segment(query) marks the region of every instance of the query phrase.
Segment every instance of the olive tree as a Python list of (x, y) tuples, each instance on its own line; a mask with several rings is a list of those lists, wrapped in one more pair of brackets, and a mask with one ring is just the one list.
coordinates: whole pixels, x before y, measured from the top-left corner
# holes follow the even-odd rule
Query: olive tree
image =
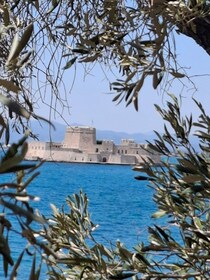
[(65, 95), (60, 94), (65, 90), (64, 85), (61, 91), (63, 70), (68, 70), (73, 64), (80, 63), (84, 65), (99, 63), (111, 69), (115, 66), (119, 71), (119, 79), (110, 83), (111, 91), (117, 92), (114, 100), (119, 102), (124, 99), (127, 105), (133, 103), (138, 109), (138, 94), (147, 78), (152, 78), (152, 82), (155, 89), (167, 79), (181, 79), (188, 75), (181, 67), (176, 55), (175, 34), (184, 34), (192, 38), (208, 53), (209, 49), (208, 29), (209, 15), (208, 1), (148, 1), (126, 1), (108, 0), (102, 1), (98, 0), (90, 1), (46, 1), (1, 1), (1, 68), (2, 78), (1, 83), (2, 89), (5, 93), (9, 92), (8, 100), (3, 97), (3, 104), (16, 100), (19, 105), (23, 104), (24, 109), (18, 111), (20, 116), (24, 115), (27, 120), (30, 116), (37, 117), (34, 111), (38, 100), (50, 102), (49, 106), (56, 111), (56, 102), (59, 102), (62, 110), (62, 106), (66, 106), (65, 101)]
[[(148, 242), (141, 242), (135, 246), (133, 250), (128, 250), (120, 241), (108, 248), (97, 242), (94, 237), (95, 226), (90, 219), (87, 206), (88, 202), (86, 195), (82, 193), (67, 198), (67, 203), (70, 212), (54, 208), (52, 223), (43, 235), (49, 240), (48, 246), (56, 248), (59, 252), (60, 258), (50, 269), (50, 273), (54, 279), (111, 279), (163, 279), (210, 279), (210, 235), (209, 231), (210, 225), (210, 195), (209, 182), (210, 178), (209, 165), (210, 138), (209, 133), (209, 118), (205, 113), (201, 104), (195, 101), (201, 113), (199, 119), (194, 121), (192, 116), (183, 116), (180, 110), (180, 105), (178, 100), (175, 96), (171, 96), (172, 100), (168, 102), (166, 111), (158, 107), (156, 108), (168, 123), (165, 127), (163, 135), (156, 132), (157, 136), (155, 143), (148, 143), (152, 149), (164, 155), (161, 165), (157, 165), (152, 159), (147, 161), (142, 165), (134, 168), (140, 175), (136, 176), (136, 180), (148, 180), (148, 186), (154, 189), (154, 200), (158, 209), (152, 216), (155, 225), (148, 228)], [(191, 144), (189, 138), (191, 131), (197, 129), (195, 136), (199, 138), (201, 152), (197, 153)], [(169, 124), (174, 129), (174, 135), (169, 134)]]
[[(151, 147), (164, 155), (169, 159), (172, 152), (177, 155), (177, 162), (173, 164), (169, 161), (163, 161), (162, 166), (155, 169), (152, 161), (146, 162), (144, 167), (135, 167), (139, 171), (145, 171), (148, 176), (141, 175), (136, 178), (151, 181), (155, 188), (154, 198), (159, 210), (153, 217), (166, 216), (172, 226), (177, 226), (180, 237), (178, 242), (169, 231), (169, 226), (149, 228), (150, 238), (149, 244), (139, 244), (135, 252), (131, 252), (118, 243), (114, 249), (106, 248), (94, 239), (92, 232), (95, 227), (89, 218), (86, 195), (82, 194), (66, 199), (71, 211), (66, 213), (55, 208), (52, 220), (34, 212), (31, 201), (38, 199), (27, 192), (27, 187), (38, 174), (37, 165), (27, 165), (22, 162), (27, 151), (27, 136), (35, 136), (30, 129), (30, 120), (34, 118), (40, 121), (51, 121), (37, 115), (36, 106), (39, 102), (46, 103), (53, 110), (62, 114), (62, 108), (68, 106), (65, 95), (66, 91), (62, 81), (63, 72), (78, 63), (85, 65), (99, 63), (110, 70), (114, 67), (119, 70), (119, 79), (110, 82), (110, 90), (116, 93), (113, 101), (120, 102), (124, 100), (127, 105), (133, 104), (138, 111), (138, 95), (144, 85), (146, 79), (152, 80), (153, 87), (167, 90), (167, 79), (187, 79), (187, 72), (181, 67), (176, 55), (175, 33), (189, 36), (209, 54), (209, 1), (125, 1), (109, 0), (101, 1), (27, 0), (7, 1), (1, 0), (0, 5), (0, 67), (1, 71), (0, 84), (1, 88), (0, 99), (1, 106), (0, 123), (1, 127), (0, 134), (2, 143), (9, 144), (11, 134), (14, 129), (21, 134), (19, 143), (13, 143), (1, 158), (0, 173), (17, 173), (15, 182), (5, 182), (1, 184), (0, 203), (2, 207), (0, 223), (0, 251), (3, 261), (4, 275), (8, 274), (8, 267), (13, 266), (9, 278), (14, 279), (17, 275), (21, 261), (28, 249), (23, 248), (18, 259), (14, 262), (10, 249), (10, 235), (16, 233), (24, 237), (48, 265), (51, 279), (81, 278), (94, 279), (122, 279), (132, 276), (136, 279), (152, 279), (173, 278), (182, 278), (209, 279), (209, 273), (209, 161), (209, 118), (200, 104), (196, 103), (202, 112), (199, 122), (193, 122), (191, 117), (181, 118), (179, 101), (174, 97), (168, 104), (168, 111), (156, 107), (164, 119), (172, 125), (176, 136), (171, 135), (166, 127), (163, 135), (158, 134), (155, 144), (150, 143)], [(198, 155), (190, 144), (189, 137), (193, 125), (201, 130), (198, 135), (202, 153)], [(37, 267), (35, 253), (31, 268), (31, 279), (39, 279), (42, 260)], [(20, 228), (15, 230), (8, 218), (9, 213), (15, 214)]]

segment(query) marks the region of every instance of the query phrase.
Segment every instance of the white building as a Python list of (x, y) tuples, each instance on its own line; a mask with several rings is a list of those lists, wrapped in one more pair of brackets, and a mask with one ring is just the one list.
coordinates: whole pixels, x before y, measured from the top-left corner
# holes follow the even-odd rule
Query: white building
[(129, 164), (131, 165), (140, 163), (144, 160), (141, 159), (150, 157), (156, 162), (160, 162), (160, 155), (156, 153), (149, 151), (147, 144), (137, 144), (134, 140), (128, 139), (123, 139), (119, 145), (116, 145), (113, 141), (109, 140), (96, 140), (96, 128), (90, 127), (72, 126), (74, 127), (67, 127), (64, 139), (64, 141), (60, 143), (50, 142), (30, 142), (28, 150), (26, 157), (27, 160), (32, 160), (43, 159), (47, 161), (73, 162), (88, 163), (99, 163), (122, 164)]

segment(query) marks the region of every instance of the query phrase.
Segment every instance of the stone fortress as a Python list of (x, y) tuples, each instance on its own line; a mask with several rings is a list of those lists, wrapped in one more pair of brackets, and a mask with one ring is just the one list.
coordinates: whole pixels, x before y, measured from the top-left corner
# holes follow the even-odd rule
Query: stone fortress
[(28, 151), (26, 155), (26, 160), (35, 160), (42, 159), (48, 161), (68, 162), (83, 163), (98, 163), (117, 164), (121, 164), (134, 165), (143, 162), (142, 158), (146, 158), (150, 157), (156, 162), (160, 162), (160, 155), (156, 153), (151, 153), (151, 151), (147, 150), (149, 144), (138, 144), (133, 140), (127, 139), (123, 139), (119, 145), (110, 140), (96, 140), (96, 129), (92, 127), (78, 126), (70, 126), (72, 127), (67, 127), (64, 139), (64, 141), (60, 143), (52, 142), (29, 142)]

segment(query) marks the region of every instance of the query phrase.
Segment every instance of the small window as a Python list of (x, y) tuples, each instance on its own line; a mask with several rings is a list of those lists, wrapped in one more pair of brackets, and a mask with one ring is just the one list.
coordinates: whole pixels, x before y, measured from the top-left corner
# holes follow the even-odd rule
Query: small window
[(96, 148), (96, 153), (98, 153), (98, 148)]
[(118, 153), (120, 153), (120, 150), (118, 150)]
[(127, 154), (127, 150), (125, 150), (125, 154)]
[(138, 154), (138, 151), (136, 151), (136, 154)]

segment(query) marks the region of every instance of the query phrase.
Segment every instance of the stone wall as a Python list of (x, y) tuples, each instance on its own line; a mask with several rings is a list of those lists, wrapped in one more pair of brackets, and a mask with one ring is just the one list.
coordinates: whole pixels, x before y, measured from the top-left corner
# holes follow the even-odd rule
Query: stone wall
[(95, 152), (99, 153), (106, 152), (113, 153), (114, 151), (115, 146), (113, 142), (114, 141), (104, 140), (103, 140), (101, 144), (99, 144), (95, 145)]
[(33, 142), (29, 143), (29, 148), (26, 157), (27, 160), (33, 159), (31, 160), (40, 158), (49, 161), (73, 162), (96, 163), (126, 164), (135, 164), (143, 162), (141, 157), (145, 158), (148, 156), (152, 158), (157, 162), (161, 161), (160, 160), (160, 155), (154, 153), (153, 155), (143, 149), (148, 145), (144, 144), (138, 144), (133, 140), (126, 139), (122, 140), (121, 145), (115, 145), (113, 141), (108, 140), (98, 141), (96, 143), (96, 132), (95, 128), (85, 127), (67, 127), (64, 142), (60, 143), (38, 142)]
[(148, 152), (143, 149), (143, 145), (138, 144), (134, 143), (136, 144), (127, 145), (123, 144), (117, 145), (115, 146), (114, 153), (120, 154), (123, 155), (135, 155), (148, 154)]
[(45, 142), (29, 142), (28, 144), (28, 148), (27, 157), (32, 159), (39, 158), (43, 158), (46, 150), (47, 148), (47, 143)]
[(93, 149), (96, 143), (96, 129), (91, 127), (67, 127), (64, 140), (63, 146), (65, 147), (82, 150), (83, 151), (89, 152), (93, 151)]

